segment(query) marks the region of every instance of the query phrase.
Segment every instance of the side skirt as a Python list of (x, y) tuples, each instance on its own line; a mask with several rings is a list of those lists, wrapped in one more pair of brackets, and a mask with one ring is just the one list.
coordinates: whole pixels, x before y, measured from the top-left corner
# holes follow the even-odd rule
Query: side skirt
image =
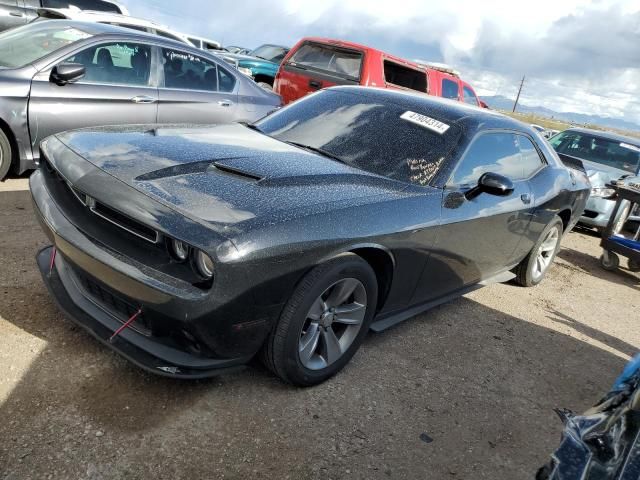
[(373, 331), (377, 333), (384, 331), (398, 324), (428, 310), (486, 286), (498, 283), (506, 283), (517, 276), (510, 271), (506, 271), (484, 280), (478, 283), (467, 286), (450, 294), (428, 302), (417, 305), (401, 311), (392, 313), (375, 319), (369, 328)]

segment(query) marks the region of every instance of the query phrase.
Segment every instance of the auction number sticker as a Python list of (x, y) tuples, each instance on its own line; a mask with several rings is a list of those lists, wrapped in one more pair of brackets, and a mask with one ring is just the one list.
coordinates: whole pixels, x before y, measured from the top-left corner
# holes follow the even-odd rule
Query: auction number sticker
[(401, 118), (405, 120), (413, 123), (435, 132), (442, 135), (451, 127), (444, 123), (430, 117), (411, 111), (407, 111), (401, 115)]

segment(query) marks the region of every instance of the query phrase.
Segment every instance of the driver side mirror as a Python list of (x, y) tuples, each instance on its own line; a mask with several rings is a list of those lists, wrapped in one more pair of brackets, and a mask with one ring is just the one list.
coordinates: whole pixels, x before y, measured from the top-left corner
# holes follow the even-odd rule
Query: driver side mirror
[(54, 67), (51, 72), (50, 77), (50, 82), (57, 84), (55, 85), (63, 86), (81, 79), (86, 74), (85, 66), (77, 63), (64, 63)]
[(466, 200), (471, 200), (482, 193), (485, 193), (496, 196), (509, 196), (514, 190), (514, 186), (512, 181), (506, 177), (497, 173), (487, 172), (480, 177), (478, 181), (478, 185), (465, 193)]

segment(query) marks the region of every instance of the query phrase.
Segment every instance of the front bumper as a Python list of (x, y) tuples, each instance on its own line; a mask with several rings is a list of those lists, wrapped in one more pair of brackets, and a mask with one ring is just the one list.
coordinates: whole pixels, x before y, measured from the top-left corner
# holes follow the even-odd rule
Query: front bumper
[[(55, 260), (51, 272), (49, 265), (53, 246), (38, 253), (37, 262), (47, 288), (65, 314), (99, 340), (140, 367), (157, 374), (182, 378), (200, 378), (212, 376), (244, 365), (253, 357), (264, 337), (267, 321), (259, 323), (260, 331), (238, 324), (239, 320), (255, 317), (250, 305), (243, 310), (229, 304), (212, 305), (206, 295), (178, 289), (175, 285), (163, 283), (99, 245), (69, 221), (48, 190), (41, 171), (37, 171), (30, 178), (34, 209), (43, 229), (56, 248)], [(109, 339), (131, 314), (126, 307), (135, 309), (142, 307), (145, 317), (154, 326), (148, 331), (136, 327), (137, 321), (109, 343)], [(86, 280), (99, 289), (99, 296), (87, 285)], [(182, 335), (192, 335), (187, 340)]]
[(587, 202), (585, 209), (579, 220), (581, 224), (593, 227), (602, 228), (606, 228), (616, 203), (615, 200), (601, 198), (599, 197), (590, 197)]

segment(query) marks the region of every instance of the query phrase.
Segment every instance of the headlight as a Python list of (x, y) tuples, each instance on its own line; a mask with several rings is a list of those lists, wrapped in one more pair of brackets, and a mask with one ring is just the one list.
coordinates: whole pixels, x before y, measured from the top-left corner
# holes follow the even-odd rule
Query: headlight
[(214, 267), (212, 259), (205, 253), (201, 251), (197, 251), (195, 257), (195, 261), (197, 269), (200, 275), (207, 279), (213, 278), (213, 271)]
[(591, 196), (593, 197), (610, 198), (614, 196), (615, 196), (616, 191), (612, 188), (602, 187), (595, 187), (591, 189)]
[(173, 257), (180, 262), (184, 262), (188, 258), (189, 252), (189, 246), (183, 242), (178, 240), (173, 239), (170, 244), (170, 249)]

